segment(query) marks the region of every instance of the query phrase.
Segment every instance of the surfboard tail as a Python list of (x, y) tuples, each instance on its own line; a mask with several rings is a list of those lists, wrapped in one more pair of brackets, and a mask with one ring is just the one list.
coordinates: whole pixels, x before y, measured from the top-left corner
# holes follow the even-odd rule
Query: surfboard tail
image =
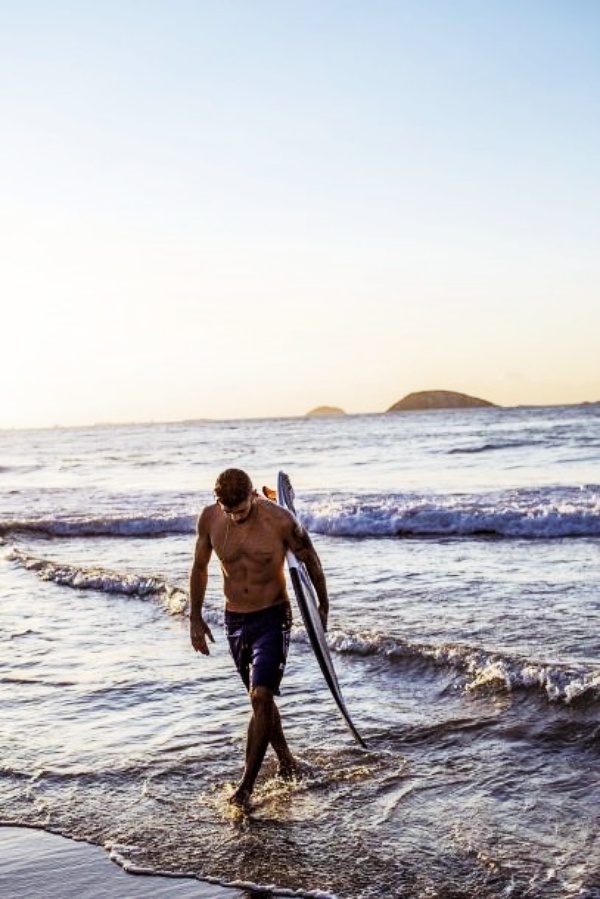
[[(326, 682), (342, 716), (348, 728), (359, 745), (366, 749), (367, 745), (357, 730), (351, 718), (344, 701), (334, 668), (325, 645), (318, 640), (311, 639), (311, 645)], [(290, 568), (290, 576), (295, 593), (298, 599), (306, 593), (303, 583), (303, 571), (299, 566), (303, 564), (296, 561), (295, 565)], [(313, 633), (314, 623), (306, 608), (305, 602), (299, 601), (298, 604), (305, 627), (309, 636)]]

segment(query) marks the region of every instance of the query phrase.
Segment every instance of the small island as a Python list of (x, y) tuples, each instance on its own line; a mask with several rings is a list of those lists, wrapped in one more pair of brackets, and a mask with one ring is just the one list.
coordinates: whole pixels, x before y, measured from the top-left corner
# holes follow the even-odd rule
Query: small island
[(338, 407), (324, 405), (317, 407), (306, 413), (306, 417), (324, 417), (345, 415), (346, 414), (344, 410)]
[(497, 405), (488, 401), (457, 392), (444, 390), (428, 390), (411, 393), (392, 405), (386, 412), (393, 412), (442, 409), (486, 407), (497, 408)]

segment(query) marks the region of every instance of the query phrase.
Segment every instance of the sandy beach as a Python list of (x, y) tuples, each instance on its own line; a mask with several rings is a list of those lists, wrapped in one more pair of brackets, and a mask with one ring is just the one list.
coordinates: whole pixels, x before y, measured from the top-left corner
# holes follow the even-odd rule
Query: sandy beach
[(178, 899), (242, 899), (244, 893), (193, 879), (128, 874), (110, 860), (107, 852), (100, 848), (30, 828), (2, 827), (0, 831), (0, 896), (5, 899), (89, 899)]

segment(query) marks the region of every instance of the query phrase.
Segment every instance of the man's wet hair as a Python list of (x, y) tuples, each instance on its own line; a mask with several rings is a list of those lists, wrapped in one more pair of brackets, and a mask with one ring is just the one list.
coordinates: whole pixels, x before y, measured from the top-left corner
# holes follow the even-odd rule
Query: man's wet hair
[(222, 472), (218, 477), (216, 481), (214, 490), (217, 500), (227, 507), (232, 508), (241, 504), (250, 496), (253, 490), (253, 485), (248, 475), (240, 469), (231, 468)]

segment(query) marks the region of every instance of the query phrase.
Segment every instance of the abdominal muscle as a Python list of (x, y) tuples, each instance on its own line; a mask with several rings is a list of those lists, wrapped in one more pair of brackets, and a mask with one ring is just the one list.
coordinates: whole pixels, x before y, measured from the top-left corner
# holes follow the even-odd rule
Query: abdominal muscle
[(226, 600), (226, 608), (231, 611), (240, 612), (254, 612), (287, 601), (287, 593), (285, 581), (282, 570), (280, 577), (274, 571), (270, 577), (265, 577), (264, 570), (255, 571), (248, 565), (241, 561), (226, 566), (222, 563), (222, 568), (224, 580), (224, 592)]

